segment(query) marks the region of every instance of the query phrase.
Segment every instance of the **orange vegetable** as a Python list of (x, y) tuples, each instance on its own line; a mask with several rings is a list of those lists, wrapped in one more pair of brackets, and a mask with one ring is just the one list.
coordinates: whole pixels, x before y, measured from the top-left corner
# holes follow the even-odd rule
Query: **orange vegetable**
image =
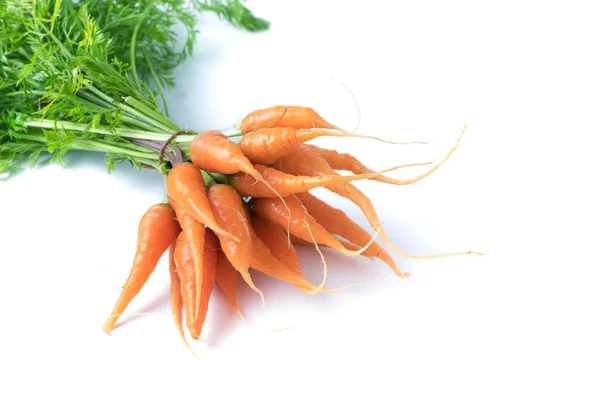
[(194, 308), (191, 317), (187, 316), (186, 319), (194, 318), (198, 315), (198, 311), (200, 304), (200, 294), (196, 293), (200, 288), (203, 283), (203, 261), (205, 246), (204, 246), (206, 230), (205, 226), (190, 216), (187, 215), (175, 201), (172, 201), (170, 206), (174, 209), (184, 234), (185, 238), (180, 241), (180, 250), (182, 250), (184, 244), (189, 251), (190, 261), (190, 265), (194, 270), (195, 283), (194, 292), (195, 300), (192, 305), (187, 306), (187, 308)]
[(259, 184), (255, 178), (242, 172), (229, 176), (229, 184), (237, 190), (242, 196), (263, 197), (268, 198), (280, 196), (283, 197), (310, 190), (319, 187), (327, 187), (335, 184), (371, 178), (383, 173), (409, 166), (424, 165), (422, 164), (409, 164), (397, 166), (378, 172), (351, 176), (333, 175), (310, 176), (292, 175), (273, 168), (262, 165), (255, 165), (255, 168), (269, 184), (278, 194), (277, 196), (271, 189), (267, 188), (263, 184)]
[(241, 129), (243, 133), (255, 131), (263, 128), (284, 127), (290, 127), (298, 129), (320, 128), (337, 130), (341, 132), (345, 132), (344, 130), (324, 120), (316, 111), (309, 107), (291, 106), (287, 106), (279, 105), (257, 110), (250, 113), (244, 117), (241, 123)]
[(301, 276), (302, 272), (299, 258), (293, 245), (289, 243), (286, 232), (283, 228), (276, 224), (252, 214), (251, 219), (252, 228), (256, 234), (267, 247), (275, 258), (286, 266), (295, 273)]
[(207, 131), (197, 135), (194, 139), (191, 145), (190, 152), (192, 162), (198, 167), (209, 172), (217, 172), (227, 174), (233, 174), (241, 172), (251, 175), (257, 180), (264, 184), (268, 188), (277, 196), (279, 195), (277, 191), (266, 182), (237, 145), (222, 133), (218, 131)]
[(217, 252), (216, 279), (216, 284), (218, 286), (228, 299), (236, 312), (243, 318), (244, 318), (239, 308), (237, 301), (237, 286), (239, 273), (231, 264), (225, 255), (220, 249)]
[(306, 210), (300, 201), (294, 194), (284, 198), (287, 205), (291, 212), (291, 217), (284, 209), (280, 201), (272, 198), (257, 198), (252, 200), (253, 209), (258, 216), (268, 220), (282, 227), (290, 226), (289, 230), (291, 234), (304, 240), (309, 242), (313, 241), (319, 244), (326, 245), (347, 256), (357, 256), (367, 249), (365, 247), (357, 251), (347, 250), (340, 241), (324, 229)]
[[(340, 235), (356, 245), (363, 246), (369, 244), (371, 237), (363, 228), (352, 220), (343, 211), (333, 207), (309, 193), (304, 193), (296, 195), (311, 216), (328, 231), (333, 234)], [(399, 277), (407, 277), (409, 274), (401, 272), (392, 258), (378, 243), (374, 242), (367, 247), (366, 253), (378, 258), (390, 266)]]
[(186, 325), (193, 339), (198, 339), (200, 334), (195, 330), (193, 325), (196, 311), (196, 294), (197, 286), (196, 281), (194, 259), (192, 255), (192, 250), (187, 242), (185, 234), (182, 230), (177, 238), (174, 259), (177, 271), (180, 281), (180, 292), (185, 313)]
[(253, 260), (252, 255), (253, 250), (251, 236), (251, 228), (248, 220), (246, 216), (245, 209), (240, 196), (233, 188), (228, 185), (222, 184), (215, 184), (208, 189), (207, 196), (212, 210), (218, 223), (230, 233), (238, 237), (238, 242), (225, 236), (218, 235), (221, 248), (229, 261), (242, 277), (249, 286), (260, 295), (264, 305), (264, 295), (255, 285), (248, 270)]
[(298, 148), (301, 143), (320, 137), (347, 137), (371, 139), (377, 140), (392, 144), (407, 144), (387, 141), (376, 137), (363, 135), (351, 134), (347, 134), (320, 129), (299, 129), (288, 127), (275, 127), (273, 128), (263, 128), (250, 133), (246, 133), (242, 138), (239, 145), (245, 156), (254, 164), (260, 164), (269, 165), (275, 162), (279, 158), (292, 152)]
[(169, 251), (169, 263), (170, 285), (170, 303), (176, 328), (181, 339), (191, 351), (189, 344), (185, 338), (182, 325), (182, 300), (180, 278), (175, 263), (175, 259), (174, 259), (177, 242), (171, 244)]
[[(197, 266), (192, 252), (193, 241), (188, 240), (185, 234), (182, 231), (177, 239), (177, 245), (175, 255), (175, 261), (181, 280), (181, 287), (183, 298), (183, 303), (186, 314), (186, 324), (192, 338), (197, 339), (200, 337), (202, 329), (207, 313), (210, 296), (215, 283), (216, 259), (216, 238), (213, 232), (209, 230), (203, 235), (203, 250), (201, 266), (202, 280), (199, 289), (195, 281), (195, 267)], [(200, 289), (200, 293), (196, 292)]]
[(110, 316), (103, 325), (103, 331), (108, 332), (113, 328), (117, 321), (128, 305), (139, 292), (155, 268), (162, 255), (175, 240), (180, 230), (179, 224), (172, 209), (167, 205), (162, 203), (151, 206), (142, 217), (138, 226), (137, 246), (132, 267)]
[(180, 206), (182, 210), (217, 233), (225, 235), (231, 238), (236, 239), (237, 238), (229, 234), (216, 223), (213, 215), (208, 204), (204, 180), (199, 170), (192, 164), (185, 161), (174, 166), (169, 172), (167, 178), (167, 193), (171, 202), (174, 202)]

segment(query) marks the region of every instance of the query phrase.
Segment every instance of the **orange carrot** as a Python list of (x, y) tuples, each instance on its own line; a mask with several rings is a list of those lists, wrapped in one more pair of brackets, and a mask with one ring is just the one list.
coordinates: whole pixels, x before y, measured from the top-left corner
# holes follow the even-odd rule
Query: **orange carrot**
[(207, 315), (209, 301), (215, 284), (216, 272), (217, 250), (217, 239), (215, 235), (212, 231), (208, 230), (205, 234), (203, 264), (203, 279), (200, 291), (199, 307), (196, 310), (197, 313), (195, 318), (193, 328), (200, 334)]
[(262, 128), (283, 127), (290, 127), (298, 129), (319, 128), (337, 130), (341, 132), (347, 132), (340, 128), (324, 120), (316, 111), (309, 107), (291, 106), (285, 106), (281, 105), (257, 110), (250, 113), (244, 117), (241, 123), (241, 129), (243, 133), (255, 131)]
[(180, 293), (182, 297), (183, 305), (185, 313), (186, 325), (193, 339), (198, 339), (200, 334), (195, 330), (193, 325), (196, 311), (196, 292), (197, 288), (195, 272), (194, 258), (192, 255), (192, 250), (187, 241), (185, 233), (182, 231), (177, 238), (175, 252), (175, 263), (180, 281)]
[(175, 264), (175, 258), (176, 242), (171, 244), (169, 251), (169, 263), (170, 285), (170, 303), (176, 328), (181, 339), (189, 350), (193, 352), (184, 335), (182, 324), (182, 301), (180, 277)]
[(181, 207), (181, 209), (201, 223), (207, 226), (217, 233), (236, 239), (236, 238), (228, 233), (217, 224), (211, 211), (210, 210), (206, 196), (205, 185), (203, 178), (199, 170), (192, 164), (185, 161), (174, 166), (169, 172), (167, 178), (167, 193), (171, 202), (173, 201)]
[(216, 284), (227, 297), (235, 311), (243, 318), (244, 318), (238, 306), (237, 299), (237, 285), (239, 273), (231, 264), (225, 255), (220, 249), (217, 252), (216, 279)]
[[(328, 232), (342, 236), (354, 244), (361, 246), (367, 245), (372, 237), (361, 226), (356, 223), (342, 211), (331, 206), (309, 193), (296, 194), (310, 215), (314, 217)], [(365, 252), (380, 259), (391, 267), (398, 276), (407, 278), (408, 274), (400, 271), (391, 256), (377, 243), (373, 242)]]
[(306, 241), (311, 241), (328, 246), (345, 255), (353, 257), (359, 255), (366, 250), (366, 247), (356, 251), (346, 249), (340, 241), (324, 229), (306, 210), (300, 201), (294, 194), (284, 198), (287, 205), (291, 212), (291, 216), (285, 211), (280, 201), (272, 198), (257, 198), (252, 200), (253, 208), (257, 215), (283, 227), (289, 224), (289, 229), (291, 234)]
[(219, 225), (226, 229), (232, 234), (238, 237), (238, 242), (225, 236), (218, 235), (221, 248), (229, 261), (233, 266), (240, 273), (247, 284), (260, 295), (264, 305), (264, 295), (255, 285), (248, 270), (252, 262), (252, 252), (251, 227), (246, 216), (244, 205), (239, 195), (233, 188), (228, 185), (222, 184), (215, 184), (208, 189), (207, 195), (211, 209)]
[(202, 169), (209, 172), (217, 172), (225, 174), (234, 174), (240, 172), (248, 174), (265, 185), (278, 197), (279, 193), (263, 179), (260, 173), (254, 168), (252, 164), (237, 145), (222, 133), (218, 131), (206, 131), (197, 135), (192, 142), (190, 150), (190, 154), (193, 164)]
[[(373, 174), (372, 170), (368, 168), (352, 155), (318, 147), (313, 145), (304, 145), (304, 147), (310, 149), (327, 162), (332, 169), (341, 170), (346, 170), (356, 174)], [(421, 180), (430, 175), (448, 161), (452, 153), (457, 149), (466, 129), (466, 125), (461, 132), (454, 146), (449, 150), (444, 159), (427, 171), (415, 177), (409, 179), (403, 180), (388, 177), (381, 175), (376, 175), (368, 179), (395, 185), (409, 185)]]
[[(378, 172), (351, 176), (333, 175), (307, 176), (299, 176), (288, 174), (273, 168), (262, 165), (255, 165), (255, 168), (269, 184), (275, 190), (283, 197), (310, 190), (319, 187), (325, 187), (340, 183), (372, 178), (377, 176), (383, 173), (388, 172), (401, 168), (412, 166), (426, 165), (428, 163), (418, 163), (397, 166)], [(258, 184), (255, 178), (243, 172), (240, 172), (233, 175), (229, 176), (229, 184), (237, 190), (243, 196), (271, 198), (278, 196), (271, 189), (267, 188), (262, 184)]]
[(173, 211), (168, 205), (162, 203), (151, 206), (142, 217), (138, 226), (137, 246), (131, 270), (110, 316), (103, 325), (103, 330), (108, 333), (114, 326), (119, 316), (138, 293), (146, 282), (158, 263), (161, 257), (178, 235), (180, 228)]
[(195, 292), (200, 289), (203, 282), (203, 262), (205, 246), (204, 247), (206, 230), (205, 226), (187, 214), (175, 201), (171, 201), (171, 207), (174, 209), (182, 229), (185, 236), (184, 240), (180, 241), (181, 249), (183, 249), (184, 243), (191, 259), (190, 266), (194, 269), (195, 283), (194, 292), (195, 300), (193, 304), (187, 307), (195, 310), (191, 313), (191, 317), (186, 314), (186, 321), (194, 318), (198, 315), (198, 311), (200, 304), (200, 294)]
[(302, 272), (299, 258), (293, 245), (288, 242), (287, 234), (283, 228), (276, 224), (252, 214), (251, 219), (251, 224), (253, 229), (256, 234), (268, 248), (274, 257), (289, 268), (291, 270), (301, 276)]
[(419, 142), (409, 142), (405, 143), (388, 141), (372, 136), (352, 134), (346, 134), (320, 129), (299, 129), (288, 127), (276, 127), (272, 128), (263, 128), (250, 133), (245, 134), (240, 141), (239, 146), (247, 158), (254, 164), (260, 164), (269, 165), (275, 162), (279, 158), (292, 152), (298, 148), (300, 144), (319, 137), (344, 137), (363, 138), (376, 140), (392, 144), (400, 144), (421, 143)]

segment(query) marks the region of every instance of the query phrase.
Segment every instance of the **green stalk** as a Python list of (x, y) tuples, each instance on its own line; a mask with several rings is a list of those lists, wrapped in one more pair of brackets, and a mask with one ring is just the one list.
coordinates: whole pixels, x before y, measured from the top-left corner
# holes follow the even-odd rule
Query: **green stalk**
[(56, 121), (40, 119), (33, 119), (24, 122), (26, 126), (44, 129), (52, 129), (59, 127), (63, 129), (107, 135), (117, 135), (121, 137), (159, 141), (165, 141), (168, 135), (154, 133), (145, 131), (126, 128), (115, 128), (114, 132), (107, 129), (97, 128), (91, 128), (85, 124), (62, 121)]
[(168, 103), (167, 104), (166, 96), (164, 93), (162, 86), (154, 68), (146, 52), (144, 52), (144, 57), (149, 68), (151, 74), (159, 93), (159, 95), (163, 104), (165, 114), (168, 118), (169, 114)]
[(144, 105), (136, 99), (129, 96), (124, 99), (124, 102), (138, 110), (144, 113), (148, 116), (160, 122), (165, 126), (173, 129), (173, 132), (180, 130), (180, 128), (170, 120), (162, 114), (155, 111)]

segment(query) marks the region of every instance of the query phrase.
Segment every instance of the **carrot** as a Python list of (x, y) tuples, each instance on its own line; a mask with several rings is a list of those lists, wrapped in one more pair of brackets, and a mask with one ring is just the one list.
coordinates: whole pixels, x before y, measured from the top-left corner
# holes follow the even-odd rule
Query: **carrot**
[(132, 267), (110, 316), (103, 325), (103, 330), (108, 333), (115, 325), (119, 317), (133, 299), (137, 295), (156, 267), (161, 257), (178, 235), (180, 228), (173, 211), (167, 204), (162, 203), (151, 206), (142, 217), (138, 226), (137, 246)]
[(291, 234), (306, 241), (311, 241), (328, 246), (345, 255), (353, 257), (359, 255), (367, 249), (367, 246), (355, 251), (346, 249), (340, 241), (328, 232), (311, 216), (307, 213), (306, 209), (295, 195), (292, 195), (284, 198), (291, 212), (291, 217), (283, 209), (281, 204), (278, 200), (271, 198), (256, 198), (252, 200), (253, 208), (257, 215), (274, 223), (282, 227), (287, 224), (291, 225), (289, 229)]
[(262, 183), (268, 188), (278, 197), (279, 194), (262, 176), (255, 168), (239, 147), (222, 133), (218, 131), (207, 131), (197, 135), (194, 139), (191, 145), (190, 152), (192, 162), (198, 167), (209, 172), (217, 172), (227, 174), (233, 174), (242, 172), (250, 175)]
[(175, 263), (180, 281), (180, 293), (182, 296), (183, 305), (185, 313), (186, 325), (193, 339), (197, 339), (200, 334), (196, 332), (193, 325), (196, 311), (196, 294), (197, 286), (195, 272), (194, 259), (192, 255), (192, 250), (189, 245), (186, 238), (185, 232), (182, 231), (177, 238), (175, 252)]
[(181, 339), (187, 347), (193, 353), (191, 347), (187, 341), (184, 334), (182, 324), (182, 317), (181, 313), (182, 309), (182, 299), (180, 277), (175, 264), (175, 254), (177, 242), (173, 242), (169, 249), (169, 263), (170, 285), (170, 303), (176, 328)]
[[(373, 174), (372, 170), (368, 168), (352, 155), (338, 152), (334, 150), (325, 149), (312, 145), (305, 145), (305, 147), (310, 149), (326, 161), (332, 169), (350, 171), (355, 174)], [(444, 158), (437, 164), (427, 171), (413, 178), (405, 180), (401, 180), (380, 175), (376, 175), (368, 179), (395, 185), (409, 185), (421, 180), (430, 175), (448, 161), (452, 153), (457, 149), (466, 129), (465, 125), (453, 147), (449, 150)]]
[(251, 236), (251, 227), (245, 213), (245, 209), (240, 196), (233, 188), (228, 185), (222, 184), (215, 184), (208, 189), (207, 196), (211, 209), (215, 216), (217, 222), (232, 234), (238, 237), (238, 242), (232, 239), (222, 235), (218, 235), (221, 248), (229, 261), (251, 288), (259, 294), (264, 306), (264, 295), (255, 285), (248, 270), (253, 260), (252, 256), (253, 250)]
[[(310, 190), (319, 187), (325, 187), (336, 184), (359, 180), (368, 179), (379, 175), (383, 173), (406, 167), (425, 165), (429, 163), (418, 163), (401, 165), (386, 169), (380, 172), (350, 176), (334, 175), (304, 176), (291, 175), (273, 168), (262, 165), (255, 165), (256, 169), (269, 184), (283, 197)], [(258, 184), (255, 178), (247, 174), (241, 172), (229, 176), (229, 184), (233, 187), (243, 196), (248, 196), (264, 198), (272, 198), (277, 197), (272, 190), (267, 188), (262, 184)]]
[(200, 294), (195, 292), (200, 289), (203, 282), (203, 265), (205, 245), (204, 247), (206, 230), (205, 226), (190, 216), (173, 200), (170, 205), (174, 209), (184, 234), (185, 238), (180, 241), (180, 250), (184, 249), (184, 244), (189, 253), (190, 260), (189, 265), (194, 271), (195, 286), (193, 289), (193, 296), (195, 296), (195, 300), (192, 305), (187, 305), (187, 309), (195, 309), (186, 316), (186, 322), (196, 317), (200, 306)]
[(291, 106), (287, 106), (279, 105), (257, 110), (250, 113), (244, 117), (241, 123), (241, 129), (244, 134), (264, 128), (271, 128), (276, 126), (283, 127), (290, 127), (298, 129), (319, 128), (337, 130), (341, 132), (347, 132), (340, 128), (324, 120), (316, 111), (309, 107)]
[[(215, 282), (216, 250), (216, 238), (212, 231), (208, 230), (202, 237), (203, 247), (201, 267), (202, 281), (200, 286), (196, 285), (195, 270), (197, 266), (193, 253), (193, 245), (195, 241), (188, 239), (184, 232), (181, 232), (177, 239), (177, 245), (175, 255), (175, 261), (181, 280), (181, 287), (183, 298), (183, 303), (186, 315), (186, 325), (193, 339), (199, 339), (206, 316), (211, 292)], [(200, 290), (199, 294), (196, 290)]]
[(242, 319), (245, 319), (238, 306), (237, 299), (237, 285), (239, 274), (237, 270), (233, 267), (225, 255), (220, 249), (217, 252), (216, 277), (216, 284), (226, 296), (229, 300), (235, 311), (239, 314)]
[(251, 232), (253, 254), (251, 268), (274, 278), (281, 280), (297, 287), (303, 291), (311, 294), (329, 290), (323, 288), (326, 278), (324, 277), (323, 282), (318, 286), (305, 279), (297, 272), (291, 269), (276, 258), (262, 240), (258, 236), (255, 232)]
[(200, 301), (199, 306), (196, 310), (197, 313), (194, 322), (194, 329), (200, 334), (207, 315), (209, 301), (215, 284), (216, 272), (217, 250), (217, 239), (215, 235), (212, 231), (208, 230), (205, 235), (203, 262), (203, 280), (200, 292)]
[[(360, 246), (367, 245), (372, 238), (369, 234), (342, 211), (331, 206), (309, 193), (296, 194), (310, 215), (314, 217), (328, 232), (342, 236), (351, 242)], [(391, 267), (398, 276), (407, 278), (409, 274), (401, 272), (392, 258), (379, 244), (373, 242), (365, 252), (380, 259)]]
[(277, 159), (290, 153), (297, 149), (300, 144), (319, 137), (346, 137), (372, 139), (392, 144), (401, 144), (422, 143), (420, 142), (393, 142), (385, 140), (372, 136), (352, 134), (346, 134), (320, 129), (297, 129), (289, 127), (276, 127), (272, 128), (263, 128), (250, 133), (245, 134), (240, 141), (239, 146), (246, 157), (254, 164), (261, 164), (268, 165), (274, 163)]
[(222, 234), (230, 238), (238, 239), (227, 232), (215, 222), (214, 216), (210, 210), (206, 196), (204, 180), (199, 170), (192, 164), (185, 161), (174, 166), (169, 172), (167, 178), (167, 193), (171, 202), (174, 201), (188, 214), (217, 233)]
[(299, 258), (293, 245), (288, 242), (287, 234), (283, 228), (276, 224), (252, 214), (251, 219), (251, 224), (254, 231), (260, 239), (268, 248), (274, 257), (295, 273), (301, 276), (302, 272)]

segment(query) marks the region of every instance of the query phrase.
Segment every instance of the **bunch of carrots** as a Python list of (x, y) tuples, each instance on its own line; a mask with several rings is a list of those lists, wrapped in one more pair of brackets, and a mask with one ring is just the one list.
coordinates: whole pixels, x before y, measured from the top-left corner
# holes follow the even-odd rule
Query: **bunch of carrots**
[[(320, 136), (374, 138), (349, 132), (327, 122), (311, 108), (295, 106), (275, 106), (250, 113), (241, 122), (242, 139), (237, 144), (219, 131), (206, 131), (195, 135), (190, 147), (191, 161), (176, 163), (166, 177), (167, 202), (155, 204), (147, 210), (139, 222), (137, 247), (130, 272), (111, 314), (104, 324), (103, 331), (110, 332), (129, 304), (140, 291), (168, 249), (171, 295), (171, 306), (178, 332), (184, 341), (183, 320), (192, 339), (200, 339), (210, 297), (215, 285), (222, 290), (236, 311), (241, 315), (236, 298), (237, 284), (240, 278), (264, 300), (264, 295), (252, 280), (251, 269), (288, 283), (309, 294), (336, 291), (324, 287), (327, 276), (325, 260), (323, 281), (317, 285), (305, 279), (295, 246), (314, 245), (316, 249), (329, 248), (349, 257), (361, 255), (379, 259), (389, 266), (399, 277), (406, 278), (408, 274), (400, 271), (393, 258), (375, 239), (379, 237), (389, 249), (406, 258), (432, 258), (475, 253), (470, 251), (428, 256), (417, 256), (400, 251), (390, 241), (369, 198), (350, 182), (367, 179), (395, 185), (408, 185), (424, 178), (440, 167), (456, 149), (465, 130), (443, 160), (418, 176), (408, 180), (400, 180), (384, 176), (385, 172), (408, 166), (426, 165), (431, 163), (405, 164), (377, 172), (368, 168), (352, 155), (318, 147), (307, 142)], [(371, 233), (349, 218), (342, 210), (332, 207), (309, 192), (316, 187), (323, 187), (353, 202), (360, 209), (373, 229)], [(203, 176), (203, 172), (215, 172), (226, 176), (222, 183)], [(342, 175), (337, 171), (350, 171), (354, 175)]]

